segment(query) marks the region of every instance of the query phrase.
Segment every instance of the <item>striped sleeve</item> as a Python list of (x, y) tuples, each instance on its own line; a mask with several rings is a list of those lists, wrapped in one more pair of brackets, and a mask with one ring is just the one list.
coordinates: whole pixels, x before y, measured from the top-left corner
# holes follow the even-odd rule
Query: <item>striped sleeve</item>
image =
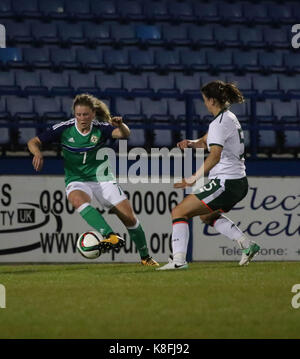
[(74, 124), (74, 120), (70, 120), (68, 121), (64, 121), (59, 123), (52, 126), (47, 130), (43, 132), (37, 136), (40, 140), (42, 143), (59, 142), (60, 142), (60, 138), (63, 131), (68, 127)]

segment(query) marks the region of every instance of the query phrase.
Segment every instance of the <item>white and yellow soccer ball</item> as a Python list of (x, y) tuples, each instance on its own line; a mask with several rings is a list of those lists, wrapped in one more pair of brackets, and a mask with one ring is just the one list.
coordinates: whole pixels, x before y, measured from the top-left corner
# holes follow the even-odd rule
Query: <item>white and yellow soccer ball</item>
[(87, 231), (89, 232), (85, 232), (80, 235), (77, 241), (77, 248), (80, 254), (84, 257), (88, 259), (94, 259), (98, 258), (101, 254), (101, 250), (99, 246), (100, 243), (103, 238), (100, 233), (93, 231)]

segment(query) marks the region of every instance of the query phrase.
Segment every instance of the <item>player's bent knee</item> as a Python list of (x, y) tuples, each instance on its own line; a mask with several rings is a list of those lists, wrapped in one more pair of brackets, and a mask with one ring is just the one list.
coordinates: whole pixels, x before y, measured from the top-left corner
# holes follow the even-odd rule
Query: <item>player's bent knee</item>
[(82, 198), (79, 196), (69, 196), (68, 199), (69, 201), (75, 209), (77, 209), (85, 203), (87, 203), (86, 199)]
[(184, 215), (180, 208), (181, 207), (176, 206), (176, 207), (172, 209), (171, 215), (173, 219), (184, 217)]

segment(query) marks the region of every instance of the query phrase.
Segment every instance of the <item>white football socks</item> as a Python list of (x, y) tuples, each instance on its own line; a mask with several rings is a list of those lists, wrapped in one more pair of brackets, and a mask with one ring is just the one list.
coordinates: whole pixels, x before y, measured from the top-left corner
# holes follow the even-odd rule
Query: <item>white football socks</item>
[(181, 218), (179, 219), (175, 219), (173, 222), (172, 240), (173, 256), (173, 260), (177, 263), (181, 263), (179, 264), (185, 263), (189, 238), (189, 226), (187, 220)]
[(223, 215), (220, 216), (214, 223), (214, 227), (216, 231), (224, 235), (230, 239), (237, 241), (237, 242), (241, 249), (244, 249), (249, 247), (250, 246), (250, 242), (248, 238), (243, 233), (231, 220)]

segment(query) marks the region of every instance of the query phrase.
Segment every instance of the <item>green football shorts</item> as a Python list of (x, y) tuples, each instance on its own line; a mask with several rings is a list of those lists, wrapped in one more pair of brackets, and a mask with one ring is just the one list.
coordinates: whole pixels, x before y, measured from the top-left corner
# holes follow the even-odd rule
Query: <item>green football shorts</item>
[(247, 176), (239, 179), (233, 179), (221, 180), (217, 178), (211, 180), (205, 185), (198, 190), (195, 194), (202, 203), (211, 211), (221, 210), (223, 212), (228, 212), (239, 202), (247, 195), (248, 189), (248, 183)]

